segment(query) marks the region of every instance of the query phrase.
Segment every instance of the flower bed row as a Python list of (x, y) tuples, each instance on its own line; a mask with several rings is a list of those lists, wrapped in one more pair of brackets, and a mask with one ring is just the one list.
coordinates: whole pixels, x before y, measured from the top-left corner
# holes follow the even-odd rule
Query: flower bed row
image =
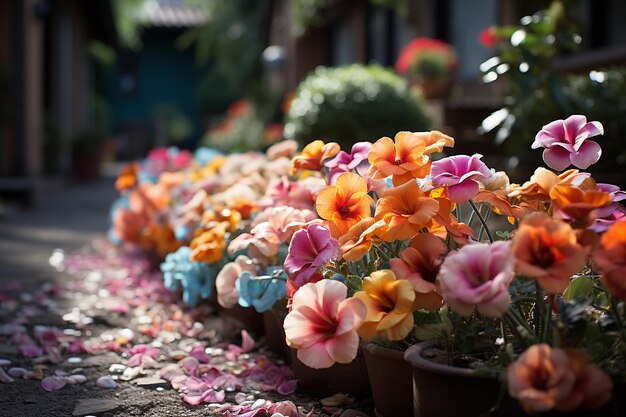
[(455, 140), (440, 132), (401, 132), (374, 142), (356, 142), (349, 153), (335, 144), (316, 140), (297, 153), (297, 143), (288, 140), (272, 146), (264, 153), (223, 154), (202, 147), (194, 155), (174, 148), (153, 151), (145, 161), (128, 165), (115, 183), (122, 196), (112, 209), (111, 240), (140, 246), (160, 256), (166, 286), (172, 290), (182, 289), (184, 302), (192, 304), (215, 293), (218, 304), (226, 309), (238, 305), (265, 312), (273, 308), (282, 313), (287, 345), (297, 351), (297, 360), (318, 370), (354, 361), (361, 341), (401, 350), (425, 340), (441, 350), (425, 354), (451, 365), (472, 369), (475, 375), (499, 377), (506, 382), (508, 396), (518, 400), (523, 412), (608, 409), (614, 387), (620, 387), (626, 374), (623, 300), (626, 295), (626, 223), (622, 201), (626, 195), (615, 185), (597, 183), (585, 170), (600, 159), (601, 146), (588, 138), (604, 133), (600, 122), (587, 122), (583, 115), (548, 123), (537, 135), (532, 148), (544, 148), (544, 162), (556, 172), (541, 166), (525, 184), (511, 184), (506, 173), (488, 168), (478, 155), (444, 155)]

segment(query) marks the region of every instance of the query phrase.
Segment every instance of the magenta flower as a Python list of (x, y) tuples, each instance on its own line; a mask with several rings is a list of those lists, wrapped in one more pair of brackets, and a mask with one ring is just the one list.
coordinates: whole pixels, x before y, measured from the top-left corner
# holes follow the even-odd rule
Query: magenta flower
[(302, 286), (307, 282), (320, 266), (324, 265), (331, 260), (341, 258), (341, 250), (338, 241), (330, 236), (330, 232), (328, 228), (318, 224), (312, 224), (305, 228), (295, 232), (289, 246), (289, 253), (284, 262), (284, 267), (290, 277), (298, 286)]
[(538, 132), (532, 145), (532, 149), (543, 147), (543, 161), (551, 168), (558, 171), (563, 171), (571, 164), (581, 169), (585, 169), (598, 161), (602, 153), (600, 145), (594, 141), (588, 140), (588, 138), (604, 134), (602, 123), (595, 121), (589, 123), (584, 115), (573, 115), (564, 120), (556, 120), (546, 125)]
[(475, 196), (480, 190), (481, 183), (492, 176), (492, 171), (479, 159), (483, 156), (479, 154), (475, 154), (470, 157), (466, 155), (457, 155), (441, 159), (432, 163), (431, 172), (432, 182), (435, 187), (447, 187), (447, 197), (456, 203), (464, 203)]
[(339, 151), (336, 157), (325, 163), (325, 166), (329, 168), (328, 176), (329, 184), (334, 184), (338, 176), (343, 173), (352, 171), (362, 164), (369, 165), (368, 160), (368, 153), (372, 146), (372, 143), (366, 141), (364, 142), (358, 142), (353, 145), (350, 154), (344, 151)]
[(470, 244), (448, 255), (442, 265), (437, 278), (444, 301), (455, 311), (464, 316), (471, 315), (475, 307), (483, 315), (491, 317), (500, 317), (506, 312), (510, 304), (509, 285), (514, 277), (514, 259), (512, 254), (510, 241), (499, 241), (492, 244)]
[(363, 322), (367, 313), (367, 307), (359, 298), (347, 298), (347, 287), (339, 281), (324, 279), (315, 283), (309, 283), (298, 289), (293, 298), (292, 309), (284, 321), (284, 326), (287, 343), (293, 348), (298, 349), (297, 358), (306, 365), (316, 369), (327, 368), (336, 363), (350, 363), (356, 356), (359, 344), (357, 330)]

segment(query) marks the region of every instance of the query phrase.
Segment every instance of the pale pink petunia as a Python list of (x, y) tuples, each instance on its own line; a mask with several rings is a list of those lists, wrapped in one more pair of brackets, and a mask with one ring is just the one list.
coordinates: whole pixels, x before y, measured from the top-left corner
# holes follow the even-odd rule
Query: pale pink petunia
[(307, 209), (299, 209), (288, 206), (279, 206), (266, 209), (257, 216), (255, 218), (252, 224), (253, 227), (251, 233), (256, 233), (253, 231), (268, 228), (277, 235), (280, 242), (283, 243), (291, 239), (294, 232), (303, 227), (306, 223), (318, 217), (314, 211)]
[(246, 256), (240, 255), (232, 262), (225, 265), (218, 274), (215, 282), (218, 302), (222, 307), (231, 308), (237, 304), (239, 297), (239, 293), (235, 284), (237, 279), (242, 272), (248, 272), (254, 276), (256, 276), (256, 269), (254, 263)]
[(292, 347), (298, 350), (297, 355), (298, 359), (309, 367), (317, 369), (330, 367), (335, 363), (349, 363), (356, 357), (359, 341), (357, 330), (366, 317), (367, 309), (364, 303), (356, 298), (347, 298), (347, 286), (337, 281), (325, 279), (315, 283), (309, 283), (300, 288), (294, 295), (292, 303), (292, 311), (285, 317), (284, 326), (287, 343)]
[(532, 145), (532, 149), (545, 148), (543, 155), (544, 162), (551, 168), (558, 171), (563, 171), (571, 164), (581, 169), (585, 169), (598, 161), (602, 153), (600, 145), (594, 141), (588, 140), (588, 138), (604, 134), (602, 123), (595, 121), (589, 123), (584, 115), (573, 115), (564, 120), (560, 119), (543, 126), (542, 130), (538, 132)]
[(442, 265), (437, 278), (444, 301), (455, 311), (464, 316), (470, 316), (475, 308), (483, 315), (491, 317), (501, 317), (509, 307), (511, 301), (508, 288), (514, 277), (514, 261), (510, 241), (499, 241), (491, 244), (476, 243), (468, 245), (448, 255)]
[(454, 202), (459, 204), (464, 203), (478, 194), (485, 181), (491, 177), (493, 173), (480, 159), (483, 155), (477, 154), (470, 156), (464, 155), (457, 155), (441, 159), (432, 163), (431, 171), (432, 183), (434, 187), (446, 187), (447, 197)]
[(298, 231), (294, 234), (289, 247), (289, 253), (284, 263), (284, 268), (294, 282), (300, 287), (311, 278), (318, 268), (324, 265), (331, 260), (339, 259), (341, 256), (341, 250), (338, 241), (331, 237), (329, 229), (319, 224), (310, 224), (309, 226)]

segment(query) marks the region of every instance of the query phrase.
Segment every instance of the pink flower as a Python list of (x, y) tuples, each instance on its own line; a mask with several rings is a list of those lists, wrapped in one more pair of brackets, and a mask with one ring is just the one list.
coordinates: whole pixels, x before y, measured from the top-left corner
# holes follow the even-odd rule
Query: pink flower
[(562, 171), (571, 164), (581, 169), (585, 169), (599, 160), (602, 152), (599, 144), (587, 138), (605, 134), (601, 122), (588, 122), (584, 115), (573, 115), (564, 120), (559, 119), (543, 126), (542, 130), (538, 132), (532, 145), (532, 149), (543, 147), (543, 160), (552, 169)]
[(225, 265), (218, 274), (215, 282), (218, 302), (222, 307), (231, 308), (238, 303), (239, 293), (235, 285), (237, 279), (242, 272), (246, 271), (253, 275), (256, 275), (255, 266), (249, 258), (243, 255), (240, 255), (232, 262)]
[(435, 187), (447, 187), (447, 197), (454, 202), (459, 204), (464, 203), (479, 193), (482, 182), (491, 177), (492, 173), (489, 169), (480, 159), (483, 155), (477, 154), (470, 156), (464, 155), (457, 155), (441, 159), (432, 163), (431, 172), (432, 182)]
[(305, 284), (317, 270), (321, 266), (334, 259), (339, 259), (341, 256), (341, 250), (338, 241), (330, 236), (330, 232), (328, 228), (318, 224), (311, 224), (307, 228), (299, 230), (294, 234), (289, 247), (289, 253), (284, 262), (284, 266), (291, 279), (299, 286)]
[(325, 166), (329, 168), (328, 176), (329, 184), (335, 184), (336, 177), (345, 172), (349, 172), (364, 164), (369, 167), (368, 158), (368, 153), (372, 146), (372, 143), (366, 141), (364, 142), (358, 142), (353, 145), (350, 155), (344, 151), (340, 151), (335, 158), (332, 159), (325, 163)]
[(514, 277), (514, 261), (510, 242), (499, 241), (492, 244), (482, 244), (478, 243), (465, 246), (459, 250), (448, 255), (442, 265), (437, 278), (442, 296), (454, 311), (464, 316), (470, 316), (476, 307), (481, 314), (491, 317), (501, 317), (510, 305), (509, 285)]
[(308, 366), (317, 369), (330, 367), (335, 363), (349, 363), (356, 357), (359, 341), (357, 330), (367, 315), (367, 308), (361, 300), (354, 298), (347, 298), (347, 286), (337, 281), (325, 279), (319, 282), (306, 284), (295, 293), (292, 305), (292, 311), (285, 317), (284, 324), (287, 343), (292, 347), (298, 350), (297, 355), (298, 359)]

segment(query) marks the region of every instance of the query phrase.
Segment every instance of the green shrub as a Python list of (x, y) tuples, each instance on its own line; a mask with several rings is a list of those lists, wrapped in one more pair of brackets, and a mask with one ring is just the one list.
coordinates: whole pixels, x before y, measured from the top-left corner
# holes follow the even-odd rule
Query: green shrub
[(398, 130), (421, 131), (428, 130), (431, 124), (425, 113), (422, 98), (411, 90), (406, 81), (391, 71), (378, 66), (351, 65), (337, 68), (319, 68), (305, 79), (297, 88), (294, 99), (287, 114), (284, 133), (286, 138), (298, 140), (302, 145), (316, 139), (339, 142), (344, 149), (349, 149), (354, 142), (367, 140), (374, 141), (383, 136), (393, 136)]

